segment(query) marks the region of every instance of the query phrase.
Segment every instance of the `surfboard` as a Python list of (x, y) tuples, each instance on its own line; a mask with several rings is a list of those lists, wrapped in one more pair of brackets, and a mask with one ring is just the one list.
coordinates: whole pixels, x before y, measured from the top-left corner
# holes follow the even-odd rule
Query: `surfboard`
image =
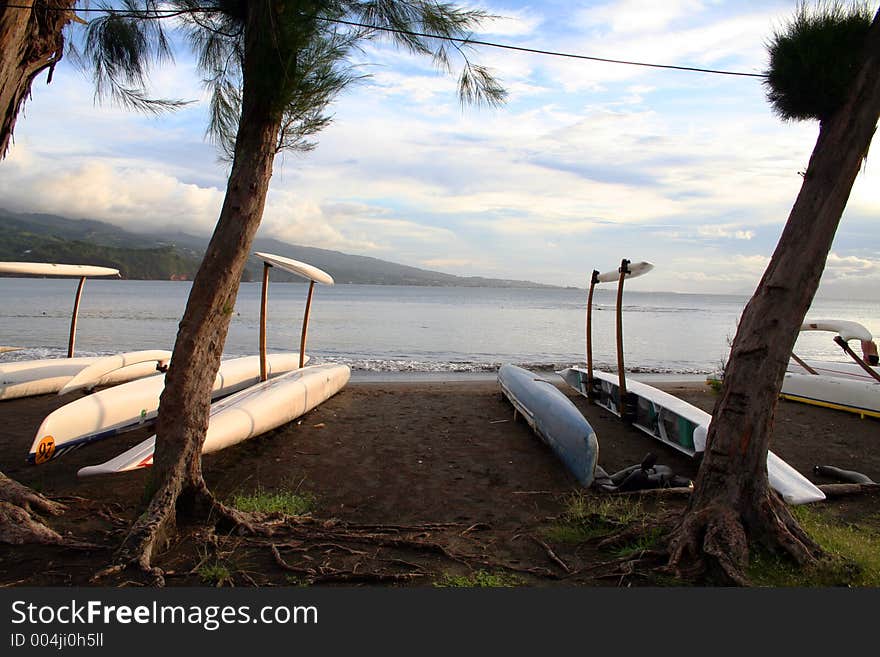
[[(641, 382), (628, 380), (627, 393), (635, 398), (635, 414), (632, 424), (638, 429), (664, 444), (690, 456), (705, 450), (705, 442), (711, 420), (711, 415), (681, 399)], [(772, 452), (768, 450), (767, 465), (770, 486), (779, 493), (786, 502), (793, 505), (804, 504), (825, 499), (824, 493), (787, 463)], [(617, 374), (594, 370), (593, 378), (599, 385), (593, 400), (616, 415), (621, 416)], [(571, 386), (585, 396), (588, 376), (584, 368), (568, 368), (557, 373)]]
[(89, 265), (24, 262), (0, 262), (0, 273), (14, 275), (48, 276), (79, 277), (114, 276), (119, 275), (119, 269)]
[(102, 361), (108, 360), (114, 366), (92, 381), (92, 385), (112, 385), (156, 374), (158, 362), (167, 362), (172, 352), (158, 350), (130, 351), (116, 356), (98, 357), (56, 358), (9, 362), (0, 364), (0, 400), (10, 399), (43, 394), (56, 393), (78, 374), (89, 367), (96, 366), (99, 371), (103, 368)]
[(579, 483), (588, 488), (593, 480), (598, 457), (598, 443), (595, 432), (574, 404), (553, 384), (520, 367), (504, 363), (498, 370), (497, 378), (504, 395), (526, 421), (536, 435), (551, 448)]
[[(209, 424), (201, 454), (206, 454), (218, 451), (267, 432), (293, 420), (314, 408), (344, 387), (350, 378), (349, 366), (336, 364), (327, 364), (307, 367), (290, 372), (250, 387), (211, 405)], [(82, 477), (130, 471), (152, 465), (156, 437), (153, 436), (103, 464), (81, 468), (77, 474)]]
[[(80, 447), (152, 423), (157, 416), (160, 399), (165, 383), (165, 374), (160, 374), (102, 390), (76, 400), (48, 414), (37, 431), (27, 458), (31, 464), (42, 464)], [(212, 398), (216, 399), (235, 393), (260, 381), (260, 356), (249, 356), (221, 362), (212, 391)], [(271, 378), (299, 367), (299, 352), (270, 354), (267, 359), (268, 374)]]

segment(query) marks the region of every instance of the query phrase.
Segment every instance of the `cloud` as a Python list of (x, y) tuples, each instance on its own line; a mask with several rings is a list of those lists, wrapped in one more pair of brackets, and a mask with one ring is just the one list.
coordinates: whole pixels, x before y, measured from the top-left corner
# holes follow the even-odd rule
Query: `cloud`
[(681, 18), (690, 17), (702, 10), (705, 3), (695, 0), (666, 0), (661, 3), (647, 3), (637, 0), (618, 0), (618, 1), (580, 10), (575, 13), (575, 22), (587, 30), (607, 28), (614, 33), (627, 34), (662, 31)]
[[(580, 286), (594, 266), (604, 270), (625, 257), (655, 261), (656, 271), (634, 282), (635, 288), (749, 294), (757, 284), (800, 187), (817, 131), (816, 124), (782, 124), (771, 115), (758, 80), (672, 72), (571, 60), (479, 47), (472, 58), (495, 69), (512, 94), (503, 110), (461, 108), (455, 96), (456, 78), (436, 69), (430, 60), (370, 41), (356, 62), (374, 77), (342, 93), (332, 107), (335, 122), (319, 136), (317, 150), (306, 155), (285, 155), (277, 160), (259, 235), (468, 275), (484, 275)], [(143, 118), (111, 107), (93, 107), (90, 86), (69, 69), (58, 69), (52, 86), (38, 85), (19, 126), (11, 156), (0, 164), (0, 206), (101, 219), (130, 227), (182, 226), (190, 232), (208, 233), (217, 219), (228, 173), (204, 139), (205, 102), (160, 119)], [(673, 0), (667, 3), (604, 2), (578, 13), (565, 3), (519, 4), (488, 0), (480, 7), (509, 19), (490, 21), (475, 36), (524, 46), (620, 58), (760, 71), (766, 57), (763, 43), (778, 15), (792, 12), (791, 3), (762, 3), (760, 7), (692, 0)], [(875, 287), (880, 240), (872, 222), (880, 209), (880, 175), (870, 161), (857, 180), (828, 265), (825, 285)], [(170, 97), (200, 97), (202, 87), (185, 57), (178, 68), (163, 69), (154, 88)]]
[(729, 239), (744, 240), (752, 240), (755, 236), (755, 230), (747, 230), (731, 225), (704, 225), (697, 227), (697, 232), (699, 236), (703, 237)]

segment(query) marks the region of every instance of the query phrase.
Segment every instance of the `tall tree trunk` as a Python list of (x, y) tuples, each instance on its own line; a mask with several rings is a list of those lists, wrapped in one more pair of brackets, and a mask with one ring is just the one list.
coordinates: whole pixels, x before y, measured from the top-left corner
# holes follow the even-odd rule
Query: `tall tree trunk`
[[(73, 12), (46, 9), (50, 3), (44, 0), (21, 0), (13, 3), (22, 7), (0, 6), (0, 159), (4, 158), (10, 146), (16, 120), (25, 99), (29, 96), (32, 82), (40, 72), (60, 61), (63, 53), (63, 29), (73, 17)], [(64, 510), (64, 506), (51, 501), (12, 480), (0, 473), (0, 542), (15, 543), (50, 543), (63, 544), (65, 540), (38, 520), (33, 511), (57, 516)], [(75, 0), (60, 0), (50, 4), (57, 8), (72, 7)]]
[(122, 560), (148, 570), (154, 554), (174, 532), (177, 510), (194, 514), (204, 510), (215, 502), (203, 479), (201, 467), (201, 451), (208, 425), (212, 386), (218, 370), (240, 282), (254, 237), (260, 224), (271, 177), (281, 116), (276, 99), (267, 94), (265, 85), (255, 87), (250, 81), (257, 77), (261, 58), (255, 52), (271, 33), (268, 25), (260, 21), (262, 12), (252, 11), (246, 25), (244, 81), (242, 108), (233, 164), (222, 209), (206, 254), (195, 277), (178, 333), (160, 404), (152, 479), (157, 489), (146, 511), (134, 525), (121, 550)]
[(670, 541), (670, 565), (680, 572), (715, 571), (735, 582), (744, 583), (750, 543), (759, 543), (773, 550), (781, 550), (803, 564), (819, 556), (819, 547), (804, 533), (779, 497), (769, 489), (766, 465), (770, 434), (786, 367), (803, 320), (816, 292), (842, 214), (880, 117), (880, 11), (869, 30), (862, 68), (850, 91), (846, 104), (823, 123), (800, 190), (774, 254), (756, 291), (743, 312), (725, 373), (721, 396), (714, 409), (704, 457), (687, 511)]
[(49, 80), (51, 81), (51, 70), (62, 57), (64, 41), (62, 30), (74, 17), (73, 11), (63, 11), (74, 6), (76, 0), (15, 0), (16, 7), (0, 6), (0, 159), (5, 157), (11, 142), (17, 117), (25, 100), (30, 95), (32, 82), (45, 68), (50, 68)]

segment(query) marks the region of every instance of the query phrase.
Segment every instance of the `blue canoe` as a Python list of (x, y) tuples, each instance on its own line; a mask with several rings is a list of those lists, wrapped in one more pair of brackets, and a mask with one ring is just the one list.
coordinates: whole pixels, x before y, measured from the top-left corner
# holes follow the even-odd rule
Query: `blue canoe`
[(594, 430), (570, 399), (553, 384), (520, 367), (505, 364), (498, 370), (498, 380), (503, 393), (536, 433), (558, 456), (580, 484), (587, 488), (592, 482), (598, 458), (598, 443)]

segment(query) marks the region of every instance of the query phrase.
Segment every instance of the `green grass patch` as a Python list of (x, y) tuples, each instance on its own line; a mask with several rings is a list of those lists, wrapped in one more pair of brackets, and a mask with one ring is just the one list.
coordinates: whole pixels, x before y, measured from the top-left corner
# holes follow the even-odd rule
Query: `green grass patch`
[(657, 546), (663, 534), (661, 527), (654, 527), (647, 530), (635, 541), (631, 543), (619, 546), (614, 551), (614, 555), (620, 558), (625, 558), (636, 557), (642, 553), (652, 549)]
[(449, 588), (465, 588), (484, 587), (488, 588), (507, 587), (513, 587), (521, 585), (525, 582), (515, 575), (502, 572), (491, 572), (483, 570), (478, 570), (466, 575), (452, 575), (447, 573), (442, 575), (440, 579), (434, 582), (434, 587)]
[(822, 548), (829, 557), (813, 567), (801, 568), (790, 561), (764, 551), (753, 550), (747, 574), (753, 583), (762, 586), (799, 586), (804, 587), (841, 586), (880, 587), (880, 534), (875, 530), (838, 522), (828, 518), (821, 513), (803, 506), (793, 508), (794, 515), (803, 528)]
[(573, 544), (609, 535), (634, 523), (644, 523), (647, 515), (638, 499), (615, 496), (597, 496), (575, 493), (568, 498), (565, 509), (558, 522), (544, 529), (543, 534), (553, 542)]
[(202, 582), (209, 585), (219, 587), (231, 579), (231, 572), (227, 566), (219, 562), (215, 562), (210, 564), (204, 564), (199, 568), (197, 572)]
[(280, 513), (293, 516), (304, 515), (314, 510), (316, 503), (315, 495), (284, 490), (278, 491), (268, 491), (259, 489), (249, 494), (238, 493), (233, 495), (230, 501), (231, 506), (245, 512)]

